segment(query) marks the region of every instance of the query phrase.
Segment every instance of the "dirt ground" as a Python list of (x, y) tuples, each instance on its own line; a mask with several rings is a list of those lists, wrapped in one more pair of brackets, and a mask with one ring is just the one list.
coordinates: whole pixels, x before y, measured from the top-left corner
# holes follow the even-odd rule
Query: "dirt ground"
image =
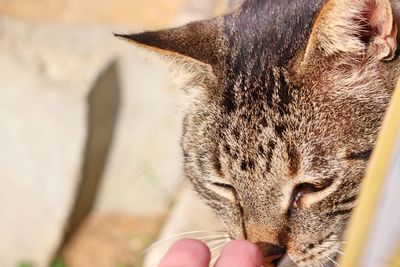
[(137, 267), (141, 266), (143, 255), (143, 250), (149, 246), (156, 236), (165, 216), (146, 218), (140, 218), (122, 214), (104, 214), (102, 215), (94, 215), (89, 218), (63, 252), (62, 255), (65, 261), (65, 266), (82, 267)]

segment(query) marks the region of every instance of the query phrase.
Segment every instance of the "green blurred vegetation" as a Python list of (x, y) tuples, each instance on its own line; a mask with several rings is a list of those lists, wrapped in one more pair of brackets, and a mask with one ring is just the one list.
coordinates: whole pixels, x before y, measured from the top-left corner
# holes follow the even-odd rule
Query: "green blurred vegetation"
[[(54, 260), (50, 266), (51, 267), (66, 267), (66, 266), (62, 260), (61, 259), (58, 259)], [(25, 261), (21, 262), (16, 266), (21, 267), (35, 267), (35, 265), (33, 263)]]

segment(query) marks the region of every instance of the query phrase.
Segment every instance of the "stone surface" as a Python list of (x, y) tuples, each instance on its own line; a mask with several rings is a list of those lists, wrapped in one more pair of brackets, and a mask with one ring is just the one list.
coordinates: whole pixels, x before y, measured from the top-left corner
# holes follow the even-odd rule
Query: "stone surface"
[(60, 248), (66, 245), (93, 210), (96, 200), (98, 197), (99, 187), (102, 181), (104, 170), (109, 159), (110, 150), (112, 146), (116, 130), (116, 123), (118, 119), (119, 111), (121, 104), (121, 91), (117, 65), (115, 60), (99, 74), (90, 91), (87, 97), (86, 131), (86, 135), (80, 170), (80, 176), (78, 186), (76, 187), (74, 201), (69, 214), (65, 227), (64, 234)]
[(57, 244), (68, 207), (72, 199), (77, 176), (77, 171), (80, 166), (80, 153), (85, 133), (84, 128), (84, 106), (71, 86), (49, 81), (38, 76), (30, 68), (18, 61), (10, 55), (1, 50), (0, 55), (0, 124), (2, 129), (0, 133), (0, 184), (0, 200), (2, 204), (0, 212), (0, 266), (8, 267), (15, 266), (17, 260), (32, 260), (42, 267), (46, 263)]
[(54, 24), (33, 24), (7, 18), (0, 16), (0, 51), (8, 54), (14, 58), (16, 62), (20, 62), (35, 75), (42, 78), (61, 85), (71, 87), (73, 92), (83, 98), (89, 93), (90, 87), (96, 78), (100, 70), (109, 62), (114, 59), (120, 47), (117, 40), (112, 36), (112, 30), (107, 28), (76, 26), (62, 26)]
[(87, 136), (88, 95), (99, 73), (115, 58), (119, 58), (117, 66), (121, 87), (121, 104), (112, 146), (103, 177), (102, 189), (97, 197), (97, 211), (105, 213), (110, 211), (147, 216), (163, 213), (168, 207), (169, 201), (180, 178), (180, 155), (179, 146), (180, 126), (179, 109), (175, 98), (179, 92), (170, 82), (170, 76), (166, 70), (134, 55), (130, 46), (116, 39), (110, 34), (111, 30), (92, 27), (82, 27), (24, 23), (1, 17), (0, 22), (0, 122), (2, 128), (0, 135), (0, 184), (0, 200), (4, 203), (0, 212), (0, 267), (10, 267), (21, 261), (33, 261), (37, 267), (46, 266), (59, 244), (81, 175), (83, 154)]
[[(170, 81), (170, 76), (167, 70), (147, 60), (138, 58), (133, 52), (122, 56), (119, 61), (121, 92), (121, 99), (122, 103), (116, 129), (115, 138), (106, 169), (97, 204), (97, 210), (103, 212), (113, 210), (145, 215), (163, 212), (168, 207), (170, 198), (179, 182), (181, 175), (181, 155), (179, 141), (181, 130), (181, 115), (177, 100), (180, 91)], [(121, 42), (121, 46), (133, 50), (128, 43)]]
[(58, 27), (51, 25), (31, 25), (0, 17), (0, 124), (2, 128), (0, 132), (0, 181), (0, 198), (2, 205), (0, 212), (0, 266), (5, 267), (15, 266), (20, 261), (31, 261), (39, 267), (46, 266), (57, 248), (74, 195), (80, 174), (82, 154), (86, 136), (86, 116), (87, 110), (86, 97), (94, 80), (100, 72), (116, 54), (115, 42), (107, 30), (95, 28)]

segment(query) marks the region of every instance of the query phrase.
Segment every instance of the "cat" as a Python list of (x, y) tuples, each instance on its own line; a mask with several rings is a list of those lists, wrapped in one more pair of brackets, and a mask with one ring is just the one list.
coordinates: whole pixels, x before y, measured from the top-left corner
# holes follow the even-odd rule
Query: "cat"
[(264, 256), (264, 266), (334, 266), (342, 248), (345, 228), (357, 200), (357, 195), (385, 113), (400, 72), (397, 45), (396, 3), (385, 0), (247, 0), (236, 10), (229, 14), (208, 20), (195, 22), (177, 28), (135, 34), (117, 35), (171, 66), (183, 84), (183, 93), (187, 102), (183, 126), (182, 147), (184, 155), (184, 171), (196, 190), (224, 223), (232, 239), (247, 239), (259, 246)]

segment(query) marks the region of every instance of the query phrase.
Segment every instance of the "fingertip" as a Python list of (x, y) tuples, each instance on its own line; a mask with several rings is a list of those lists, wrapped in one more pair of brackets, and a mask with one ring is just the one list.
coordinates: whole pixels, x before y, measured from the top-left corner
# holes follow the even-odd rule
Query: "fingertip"
[(186, 266), (201, 267), (208, 267), (209, 261), (210, 263), (211, 254), (207, 246), (203, 243), (197, 240), (189, 239), (182, 239), (184, 240), (177, 241), (168, 251), (160, 263), (159, 267), (182, 267)]
[(261, 267), (263, 258), (262, 254), (259, 248), (254, 244), (246, 240), (236, 240), (228, 243), (223, 249), (220, 258), (215, 266), (219, 267)]
[(231, 251), (231, 250), (237, 252), (235, 251), (239, 250), (243, 253), (245, 253), (251, 255), (258, 256), (262, 257), (261, 252), (257, 245), (254, 244), (249, 241), (245, 240), (234, 240), (230, 242), (224, 247), (224, 250)]
[(201, 255), (210, 254), (210, 252), (206, 244), (198, 240), (190, 239), (183, 239), (178, 241), (170, 248), (173, 250), (179, 250), (179, 251), (184, 249), (191, 253), (195, 254), (196, 255)]

